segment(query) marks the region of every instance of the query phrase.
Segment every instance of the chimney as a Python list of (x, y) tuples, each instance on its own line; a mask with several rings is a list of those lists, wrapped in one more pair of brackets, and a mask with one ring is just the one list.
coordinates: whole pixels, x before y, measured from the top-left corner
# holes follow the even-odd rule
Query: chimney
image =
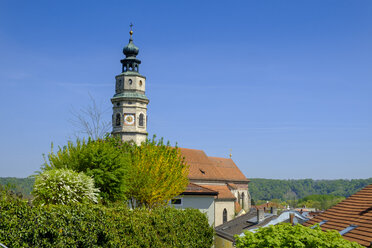
[(257, 222), (262, 222), (260, 221), (264, 220), (264, 209), (257, 209)]
[(271, 207), (271, 214), (276, 215), (277, 215), (277, 208), (273, 207)]
[(290, 221), (291, 225), (294, 225), (294, 213), (290, 213), (289, 218), (290, 216)]

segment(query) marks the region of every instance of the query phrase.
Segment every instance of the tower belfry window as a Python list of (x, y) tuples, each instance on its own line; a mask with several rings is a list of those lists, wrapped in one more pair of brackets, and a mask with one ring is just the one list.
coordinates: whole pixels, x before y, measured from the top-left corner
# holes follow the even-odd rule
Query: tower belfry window
[(116, 115), (116, 121), (115, 122), (116, 126), (120, 126), (121, 124), (121, 117), (119, 113)]
[(139, 116), (139, 126), (142, 126), (140, 127), (144, 126), (144, 115), (142, 112)]

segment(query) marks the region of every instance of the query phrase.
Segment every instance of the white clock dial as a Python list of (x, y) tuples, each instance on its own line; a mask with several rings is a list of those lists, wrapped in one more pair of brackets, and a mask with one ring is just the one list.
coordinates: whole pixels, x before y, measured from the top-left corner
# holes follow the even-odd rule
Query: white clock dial
[(127, 125), (131, 126), (134, 125), (135, 121), (135, 115), (133, 114), (124, 114), (124, 124)]

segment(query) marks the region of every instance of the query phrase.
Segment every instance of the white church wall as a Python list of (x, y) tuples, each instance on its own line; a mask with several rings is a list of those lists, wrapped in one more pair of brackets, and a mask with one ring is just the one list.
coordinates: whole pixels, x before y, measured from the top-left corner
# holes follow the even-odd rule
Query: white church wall
[(217, 226), (223, 224), (223, 210), (226, 209), (227, 211), (227, 221), (229, 221), (233, 219), (235, 215), (235, 211), (234, 202), (233, 200), (216, 200), (215, 205), (215, 226)]

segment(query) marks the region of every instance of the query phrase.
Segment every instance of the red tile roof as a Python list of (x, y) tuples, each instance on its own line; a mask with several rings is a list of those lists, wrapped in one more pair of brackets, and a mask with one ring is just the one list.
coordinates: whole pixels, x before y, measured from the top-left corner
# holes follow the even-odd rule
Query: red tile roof
[(227, 183), (228, 187), (232, 189), (238, 189), (237, 185), (233, 183)]
[(209, 157), (209, 159), (213, 161), (216, 168), (220, 173), (222, 175), (228, 180), (241, 181), (248, 181), (248, 180), (236, 165), (231, 158), (210, 157)]
[(250, 182), (239, 169), (234, 162), (230, 159), (223, 158), (209, 157), (201, 150), (190, 149), (184, 148), (180, 148), (181, 153), (185, 158), (186, 163), (190, 166), (189, 179), (206, 180), (218, 180), (227, 181)]
[(222, 199), (227, 200), (232, 199), (230, 200), (235, 200), (236, 198), (231, 192), (227, 186), (225, 185), (203, 185), (203, 187), (205, 187), (211, 190), (219, 192), (218, 193), (217, 199)]
[(324, 220), (328, 221), (321, 226), (322, 230), (327, 230), (331, 229), (341, 231), (353, 224), (358, 226), (356, 228), (343, 235), (344, 238), (358, 243), (364, 246), (370, 246), (372, 241), (372, 184), (367, 186), (355, 194), (353, 195), (319, 215), (304, 223), (305, 226), (311, 226)]
[(212, 195), (217, 196), (218, 194), (218, 192), (207, 188), (193, 183), (189, 183), (186, 188), (184, 192), (181, 194), (186, 195)]

